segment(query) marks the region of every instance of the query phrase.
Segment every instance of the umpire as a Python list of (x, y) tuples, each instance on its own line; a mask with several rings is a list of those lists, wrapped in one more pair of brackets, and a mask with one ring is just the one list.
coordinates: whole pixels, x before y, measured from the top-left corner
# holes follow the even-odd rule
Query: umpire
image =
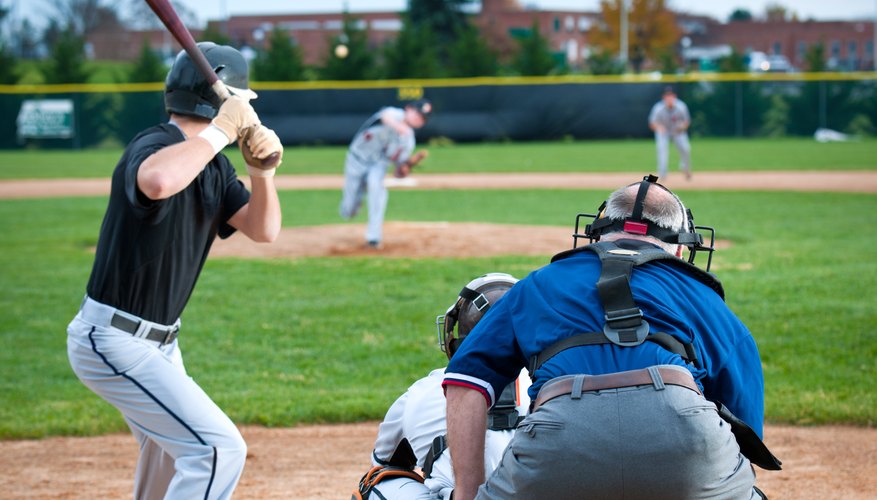
[[(602, 498), (649, 499), (760, 498), (751, 462), (772, 470), (780, 467), (761, 442), (763, 419), (763, 376), (757, 347), (749, 331), (724, 303), (722, 286), (712, 275), (691, 264), (698, 250), (708, 250), (681, 201), (649, 175), (643, 181), (614, 191), (583, 235), (593, 243), (558, 254), (550, 264), (517, 283), (472, 331), (448, 365), (443, 383), (446, 388), (449, 442), (456, 478), (455, 499), (488, 498)], [(499, 392), (526, 365), (531, 373), (532, 412), (520, 425), (497, 470), (484, 482), (482, 461), (485, 414)], [(679, 258), (685, 246), (692, 254), (687, 262)]]
[[(139, 133), (127, 147), (113, 173), (108, 207), (102, 225), (93, 268), (80, 310), (68, 327), (68, 357), (74, 372), (85, 385), (118, 409), (123, 415), (141, 448), (134, 481), (134, 498), (230, 498), (242, 472), (247, 448), (236, 426), (186, 372), (177, 340), (182, 315), (216, 235), (224, 239), (238, 230), (256, 242), (274, 241), (281, 226), (281, 212), (273, 179), (274, 171), (258, 160), (283, 151), (275, 132), (263, 126), (249, 102), (256, 95), (248, 89), (248, 65), (237, 49), (206, 42), (198, 46), (233, 96), (222, 103), (184, 51), (178, 55), (166, 78), (165, 103), (171, 120)], [(251, 182), (251, 192), (243, 185), (222, 149), (239, 139)]]

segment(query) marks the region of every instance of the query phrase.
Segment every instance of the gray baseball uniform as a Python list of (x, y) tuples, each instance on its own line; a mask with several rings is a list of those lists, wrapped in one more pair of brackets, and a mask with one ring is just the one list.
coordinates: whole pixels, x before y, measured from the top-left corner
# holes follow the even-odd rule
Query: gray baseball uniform
[(384, 185), (384, 178), (390, 164), (397, 166), (406, 162), (414, 150), (415, 144), (414, 130), (405, 125), (409, 133), (401, 134), (393, 128), (384, 124), (382, 118), (386, 112), (393, 120), (404, 124), (405, 110), (394, 107), (386, 107), (371, 116), (360, 128), (355, 135), (350, 145), (345, 162), (345, 183), (339, 210), (341, 216), (347, 219), (354, 217), (361, 207), (363, 197), (367, 192), (368, 202), (368, 224), (365, 237), (368, 242), (380, 243), (383, 237), (382, 229), (388, 196), (387, 190)]
[(680, 169), (689, 177), (691, 172), (690, 163), (690, 145), (687, 133), (687, 125), (690, 121), (690, 115), (686, 104), (677, 98), (672, 107), (667, 107), (662, 99), (653, 106), (649, 115), (649, 123), (656, 127), (655, 134), (658, 174), (659, 178), (666, 178), (668, 166), (669, 143), (671, 139), (680, 153)]

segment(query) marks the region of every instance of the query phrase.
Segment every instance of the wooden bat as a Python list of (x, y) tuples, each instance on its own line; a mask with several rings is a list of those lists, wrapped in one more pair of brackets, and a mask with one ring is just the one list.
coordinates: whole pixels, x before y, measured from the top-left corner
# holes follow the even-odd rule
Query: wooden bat
[[(190, 32), (179, 17), (169, 0), (146, 0), (146, 2), (172, 35), (179, 43), (192, 60), (198, 70), (222, 101), (230, 97), (230, 93), (224, 83), (218, 77), (206, 57), (198, 47)], [(273, 153), (260, 161), (262, 166), (268, 168), (275, 166), (279, 161), (280, 157), (278, 153)], [(250, 131), (244, 135), (249, 135)], [(242, 143), (241, 147), (245, 147)]]

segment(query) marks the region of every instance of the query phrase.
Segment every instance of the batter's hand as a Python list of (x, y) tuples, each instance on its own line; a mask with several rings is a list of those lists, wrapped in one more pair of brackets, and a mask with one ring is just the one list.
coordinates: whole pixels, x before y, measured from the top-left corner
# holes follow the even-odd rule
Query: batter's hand
[(399, 178), (403, 178), (408, 176), (413, 168), (420, 163), (426, 158), (428, 157), (428, 151), (424, 149), (415, 153), (405, 162), (397, 166), (394, 172), (394, 177)]
[(275, 132), (260, 124), (244, 131), (239, 140), (239, 146), (251, 177), (266, 177), (273, 176), (275, 170), (282, 162), (283, 146)]
[(212, 120), (211, 124), (221, 130), (228, 137), (228, 144), (235, 142), (245, 131), (261, 124), (258, 116), (250, 104), (248, 100), (238, 96), (231, 96), (223, 102), (219, 109), (217, 116)]

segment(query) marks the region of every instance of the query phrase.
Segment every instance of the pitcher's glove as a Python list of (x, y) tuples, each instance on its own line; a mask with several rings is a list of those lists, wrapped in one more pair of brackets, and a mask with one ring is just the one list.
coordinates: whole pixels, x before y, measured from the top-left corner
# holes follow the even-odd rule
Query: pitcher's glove
[(394, 177), (399, 178), (403, 178), (408, 176), (416, 165), (422, 162), (424, 159), (428, 157), (428, 150), (420, 150), (409, 157), (407, 161), (397, 166), (394, 172)]

